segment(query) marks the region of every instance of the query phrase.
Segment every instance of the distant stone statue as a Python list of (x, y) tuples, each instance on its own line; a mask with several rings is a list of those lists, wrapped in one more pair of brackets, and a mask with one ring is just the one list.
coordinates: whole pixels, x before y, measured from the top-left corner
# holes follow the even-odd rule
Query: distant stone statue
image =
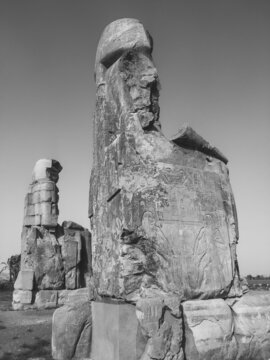
[(21, 270), (14, 286), (13, 309), (23, 309), (37, 307), (56, 307), (63, 296), (68, 296), (60, 290), (74, 290), (85, 286), (91, 274), (91, 237), (88, 230), (72, 221), (64, 221), (61, 227), (58, 223), (58, 209), (59, 191), (56, 185), (62, 167), (58, 161), (51, 159), (41, 159), (35, 164), (32, 175), (32, 180), (25, 198), (24, 220), (21, 241)]

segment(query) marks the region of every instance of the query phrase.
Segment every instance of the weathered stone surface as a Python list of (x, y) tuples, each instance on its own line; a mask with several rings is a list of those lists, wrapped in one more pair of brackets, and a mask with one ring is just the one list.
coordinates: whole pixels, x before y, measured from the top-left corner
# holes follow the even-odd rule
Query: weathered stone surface
[(161, 298), (157, 297), (155, 298), (149, 298), (141, 299), (137, 302), (136, 309), (136, 314), (139, 321), (139, 328), (141, 335), (142, 343), (144, 343), (144, 350), (142, 356), (138, 359), (145, 360), (157, 359), (168, 360), (173, 359), (180, 360), (184, 360), (184, 353), (182, 348), (183, 342), (183, 334), (182, 315), (180, 309), (180, 300), (176, 298)]
[(140, 330), (135, 310), (135, 306), (129, 304), (113, 302), (92, 302), (93, 327), (92, 342), (91, 358), (97, 360), (105, 359), (108, 360), (126, 360), (124, 359), (134, 360), (141, 359), (147, 339), (143, 335)]
[(31, 304), (32, 302), (33, 294), (32, 296), (32, 291), (28, 290), (14, 290), (13, 293), (13, 297), (12, 306), (14, 310), (21, 310), (26, 308), (26, 306)]
[(108, 67), (109, 67), (127, 50), (134, 48), (139, 49), (144, 52), (150, 54), (152, 51), (152, 40), (150, 36), (143, 26), (138, 20), (125, 18), (125, 19), (116, 20), (108, 25), (103, 32), (99, 42), (96, 55), (95, 74), (97, 83), (103, 82), (103, 75)]
[(76, 303), (75, 305), (70, 304), (62, 307), (56, 310), (53, 315), (52, 328), (52, 355), (55, 360), (84, 359), (90, 359), (90, 351), (92, 327), (91, 305), (90, 302), (81, 302), (80, 304)]
[(61, 173), (62, 167), (59, 162), (53, 159), (41, 159), (37, 161), (33, 170), (32, 177), (32, 181), (35, 182), (40, 180), (47, 179), (51, 180), (56, 183), (58, 180), (59, 176), (58, 175), (60, 171)]
[(55, 290), (40, 290), (36, 295), (35, 300), (35, 304), (36, 308), (41, 309), (45, 309), (56, 308), (58, 299), (58, 292)]
[(36, 227), (24, 227), (22, 234), (22, 248), (21, 269), (32, 269), (34, 272), (36, 288), (41, 290), (50, 289), (60, 289), (65, 287), (65, 275), (62, 257), (61, 254), (61, 248), (55, 234), (52, 233), (44, 227)]
[(234, 317), (234, 331), (238, 346), (238, 351), (237, 360), (266, 360), (270, 359), (270, 292), (258, 292), (252, 291), (246, 294), (233, 305), (232, 304), (232, 309)]
[(82, 231), (85, 229), (82, 226), (72, 221), (64, 221), (62, 224), (62, 228), (65, 229), (78, 230)]
[(177, 135), (173, 136), (171, 140), (178, 145), (184, 148), (200, 151), (210, 156), (218, 159), (222, 161), (226, 164), (228, 163), (228, 159), (215, 147), (212, 146), (189, 126), (184, 126), (184, 127), (180, 129)]
[(14, 285), (14, 289), (17, 290), (33, 290), (34, 284), (34, 274), (33, 270), (20, 270)]
[(233, 335), (234, 328), (233, 315), (229, 306), (221, 299), (206, 300), (188, 301), (183, 303), (183, 309), (185, 336), (185, 346), (184, 351), (187, 360), (233, 360), (236, 358), (237, 350), (237, 344), (234, 336)]
[(49, 159), (40, 159), (35, 165), (32, 176), (32, 182), (29, 187), (28, 193), (25, 198), (24, 226), (37, 226), (56, 227), (58, 218), (58, 189), (56, 185), (59, 178), (59, 173), (62, 169), (62, 167), (58, 161)]
[(91, 235), (89, 231), (78, 224), (71, 221), (64, 221), (62, 225), (64, 233), (63, 237), (59, 238), (59, 242), (61, 245), (61, 250), (66, 274), (65, 281), (67, 289), (74, 289), (80, 287), (85, 287), (90, 278), (92, 274), (92, 268), (91, 264), (92, 260)]
[(80, 285), (80, 273), (81, 251), (82, 248), (80, 230), (67, 231), (64, 229), (65, 233), (64, 236), (59, 239), (59, 243), (61, 244), (61, 251), (65, 272), (65, 285), (66, 289), (77, 289)]
[[(213, 155), (213, 148), (207, 142), (189, 148), (181, 143), (169, 141), (160, 131), (158, 98), (159, 94), (159, 79), (151, 57), (151, 49), (150, 45), (136, 46), (128, 40), (137, 37), (136, 32), (126, 38), (121, 31), (113, 33), (110, 29), (114, 29), (114, 22), (105, 31), (100, 41), (97, 56), (97, 66), (102, 65), (102, 82), (97, 78), (97, 97), (94, 128), (94, 159), (90, 185), (89, 215), (91, 220), (94, 253), (93, 258), (93, 273), (96, 289), (100, 295), (116, 297), (134, 301), (148, 291), (157, 287), (163, 292), (176, 295), (183, 299), (226, 297), (229, 293), (233, 296), (241, 294), (236, 253), (238, 234), (236, 210), (227, 169), (224, 159), (216, 149), (215, 156), (209, 156), (208, 149)], [(125, 28), (129, 20), (119, 20), (116, 28)], [(196, 135), (195, 144), (199, 143), (200, 137)], [(141, 37), (149, 38), (146, 32)], [(188, 130), (194, 138), (195, 132)], [(206, 143), (208, 150), (203, 152)]]
[(74, 304), (80, 302), (86, 302), (90, 300), (89, 291), (89, 289), (87, 288), (79, 288), (81, 289), (71, 290), (62, 290), (58, 291), (58, 305), (70, 304)]

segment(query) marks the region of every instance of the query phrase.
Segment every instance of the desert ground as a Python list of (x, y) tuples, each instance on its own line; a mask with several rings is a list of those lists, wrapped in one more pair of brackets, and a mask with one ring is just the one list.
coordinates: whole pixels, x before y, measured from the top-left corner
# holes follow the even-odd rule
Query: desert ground
[(52, 359), (51, 354), (51, 333), (52, 315), (54, 310), (45, 310), (39, 311), (35, 310), (25, 311), (11, 311), (12, 291), (10, 290), (2, 290), (0, 293), (0, 360), (47, 360)]

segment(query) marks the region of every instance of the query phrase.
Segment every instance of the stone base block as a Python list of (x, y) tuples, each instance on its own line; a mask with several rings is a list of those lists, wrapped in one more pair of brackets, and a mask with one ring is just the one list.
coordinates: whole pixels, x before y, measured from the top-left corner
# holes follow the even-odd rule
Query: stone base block
[(137, 337), (138, 323), (135, 306), (129, 304), (110, 302), (112, 303), (98, 302), (92, 302), (92, 319), (93, 323), (92, 344), (91, 359), (98, 360), (136, 360), (141, 358), (141, 355), (139, 343), (140, 339)]
[(14, 289), (17, 290), (33, 290), (34, 280), (34, 274), (33, 270), (20, 270), (14, 285)]
[(32, 291), (28, 290), (14, 290), (13, 293), (13, 299), (12, 306), (14, 310), (22, 310), (28, 308), (26, 307), (31, 307), (32, 299), (33, 298)]
[(46, 309), (55, 308), (57, 307), (58, 293), (56, 290), (41, 290), (36, 294), (35, 303), (35, 307), (38, 309)]
[(215, 299), (211, 300), (207, 300), (187, 301), (183, 303), (183, 311), (185, 335), (185, 355), (187, 360), (215, 360), (219, 359), (226, 360), (231, 360), (236, 359), (237, 349), (236, 341), (233, 335), (234, 326), (233, 315), (229, 306), (221, 299)]
[(70, 304), (78, 302), (87, 302), (89, 299), (89, 289), (87, 288), (79, 288), (81, 289), (71, 290), (62, 290), (58, 291), (58, 305), (61, 306), (65, 304)]
[[(56, 310), (53, 315), (52, 328), (52, 355), (54, 360), (86, 359), (84, 360), (90, 359), (91, 337), (92, 329), (91, 306), (90, 301), (66, 305)], [(106, 356), (102, 359), (105, 360)]]
[(270, 292), (252, 291), (246, 294), (232, 306), (234, 317), (235, 335), (238, 345), (238, 353), (237, 360), (266, 360), (270, 359)]

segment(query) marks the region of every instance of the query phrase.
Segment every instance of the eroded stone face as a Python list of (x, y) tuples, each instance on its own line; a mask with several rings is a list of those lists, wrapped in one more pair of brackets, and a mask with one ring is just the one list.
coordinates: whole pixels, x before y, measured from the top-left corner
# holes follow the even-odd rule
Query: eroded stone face
[[(232, 295), (241, 293), (238, 282), (237, 258), (235, 249), (238, 238), (236, 212), (226, 164), (227, 161), (216, 148), (211, 147), (205, 140), (195, 147), (178, 144), (176, 138), (170, 141), (162, 134), (159, 119), (159, 78), (151, 57), (151, 47), (146, 51), (135, 44), (131, 47), (125, 37), (121, 36), (122, 32), (112, 34), (105, 32), (99, 43), (97, 62), (102, 63), (101, 49), (118, 54), (103, 70), (102, 83), (98, 82), (96, 108), (94, 127), (94, 164), (91, 177), (89, 214), (92, 226), (93, 244), (93, 268), (96, 289), (100, 295), (112, 296), (135, 301), (148, 291), (155, 291), (157, 287), (161, 293), (178, 295), (181, 299), (226, 297), (231, 290)], [(186, 135), (194, 139), (194, 131)], [(118, 38), (117, 42), (112, 42), (112, 38)], [(204, 143), (209, 145), (205, 151)], [(118, 42), (120, 47), (117, 53)]]
[(95, 67), (95, 75), (97, 86), (103, 82), (106, 71), (124, 52), (133, 48), (137, 48), (146, 53), (152, 53), (152, 40), (149, 34), (138, 20), (125, 18), (127, 19), (123, 19), (117, 20), (109, 24), (104, 30), (101, 36), (97, 49)]

